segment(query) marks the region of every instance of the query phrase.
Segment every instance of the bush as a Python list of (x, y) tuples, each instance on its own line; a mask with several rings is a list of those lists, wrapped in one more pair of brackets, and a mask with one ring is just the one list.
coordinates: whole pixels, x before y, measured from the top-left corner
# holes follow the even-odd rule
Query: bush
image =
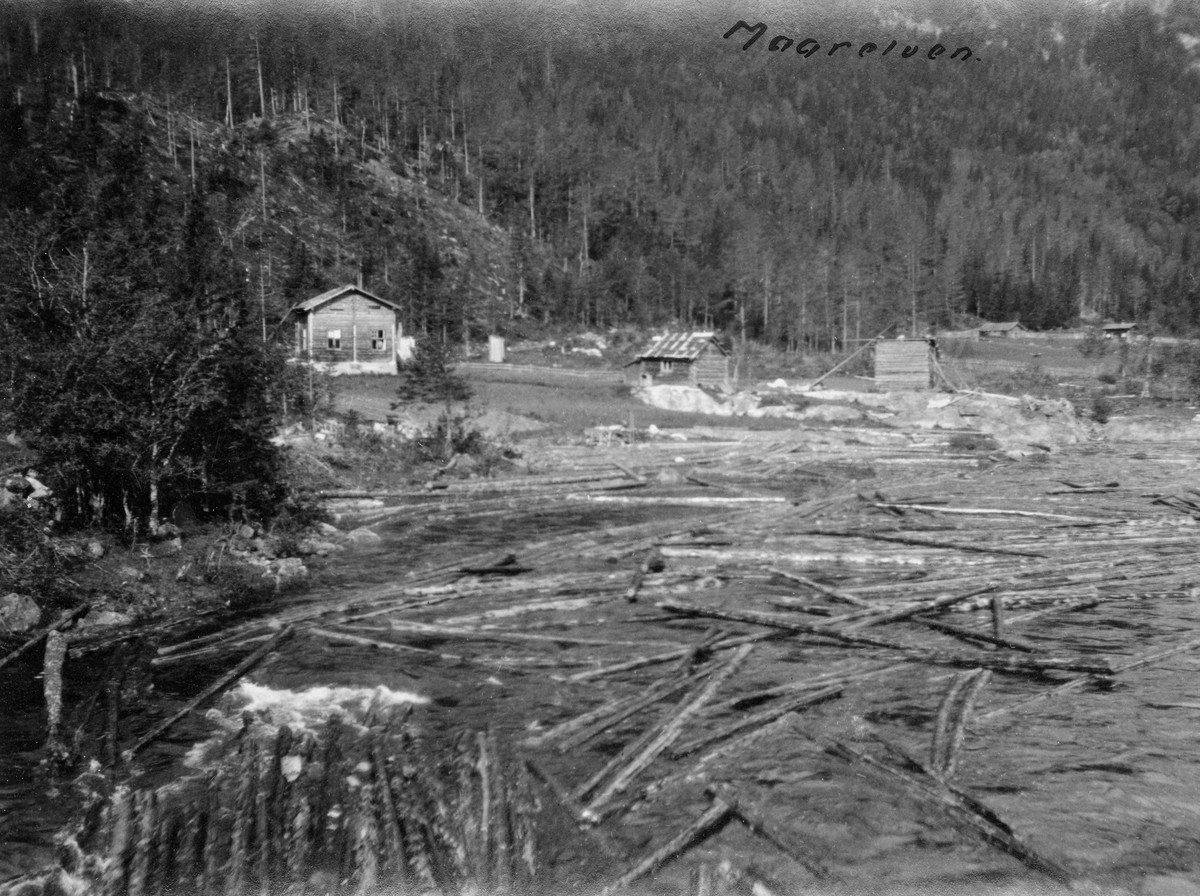
[(455, 414), (448, 407), (428, 429), (408, 440), (404, 447), (405, 458), (410, 466), (425, 464), (447, 465), (457, 456), (466, 456), (474, 459), (473, 470), (481, 475), (488, 475), (498, 466), (517, 456), (516, 452), (506, 445), (492, 440), (484, 432), (474, 425), (474, 417), (468, 412)]
[(1091, 408), (1091, 419), (1095, 422), (1101, 424), (1108, 422), (1113, 410), (1113, 406), (1111, 400), (1102, 392), (1098, 392), (1092, 395)]
[(1077, 346), (1080, 353), (1086, 358), (1100, 358), (1107, 354), (1110, 347), (1110, 340), (1106, 339), (1102, 331), (1092, 327), (1085, 334)]
[(472, 393), (469, 385), (464, 378), (454, 374), (449, 366), (446, 348), (435, 338), (426, 338), (417, 342), (412, 361), (400, 365), (398, 371), (400, 383), (397, 392), (399, 402), (393, 404), (392, 409), (405, 402), (429, 402), (463, 400), (469, 399)]

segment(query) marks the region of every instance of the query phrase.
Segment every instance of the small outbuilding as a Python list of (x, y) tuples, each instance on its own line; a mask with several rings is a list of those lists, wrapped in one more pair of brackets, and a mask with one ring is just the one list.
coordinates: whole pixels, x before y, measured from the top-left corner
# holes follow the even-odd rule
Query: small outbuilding
[(372, 294), (361, 287), (349, 285), (335, 288), (293, 306), (289, 313), (295, 323), (295, 358), (306, 362), (327, 365), (333, 374), (397, 373), (397, 353), (402, 334), (400, 319), (401, 308), (395, 303)]
[(729, 353), (712, 332), (691, 332), (687, 333), (668, 333), (657, 338), (625, 366), (625, 379), (629, 385), (684, 384), (696, 386), (726, 387), (730, 384)]
[(1010, 338), (1030, 332), (1018, 321), (985, 323), (979, 327), (979, 338)]
[(1101, 329), (1106, 339), (1127, 339), (1137, 327), (1137, 324), (1132, 322), (1121, 322), (1119, 323), (1107, 323), (1102, 325)]
[(875, 345), (875, 363), (874, 380), (876, 385), (891, 390), (924, 390), (930, 387), (932, 374), (934, 349), (930, 340), (922, 339), (879, 340)]

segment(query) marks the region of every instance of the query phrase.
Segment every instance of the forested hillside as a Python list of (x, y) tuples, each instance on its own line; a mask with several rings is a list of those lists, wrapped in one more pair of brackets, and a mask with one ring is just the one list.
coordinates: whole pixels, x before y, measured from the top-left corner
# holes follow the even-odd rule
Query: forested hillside
[[(411, 326), (456, 339), (521, 318), (594, 326), (675, 321), (713, 326), (783, 346), (829, 348), (897, 321), (918, 328), (949, 325), (965, 314), (1055, 328), (1089, 317), (1134, 318), (1161, 331), (1193, 332), (1200, 323), (1200, 262), (1194, 237), (1200, 209), (1196, 55), (1200, 10), (1196, 5), (856, 5), (852, 13), (803, 15), (794, 7), (683, 7), (376, 4), (215, 10), (205, 6), (72, 2), (9, 5), (3, 9), (4, 202), (24, 223), (10, 235), (4, 301), (20, 301), (30, 288), (20, 261), (67, 237), (52, 219), (45, 184), (70, 181), (75, 166), (101, 166), (81, 128), (136, 136), (153, 147), (153, 167), (178, 196), (199, 196), (258, 302), (273, 321), (295, 297), (362, 274), (368, 286), (407, 304)], [(745, 29), (723, 37), (739, 20), (768, 26), (760, 41)], [(183, 221), (181, 198), (164, 215)]]

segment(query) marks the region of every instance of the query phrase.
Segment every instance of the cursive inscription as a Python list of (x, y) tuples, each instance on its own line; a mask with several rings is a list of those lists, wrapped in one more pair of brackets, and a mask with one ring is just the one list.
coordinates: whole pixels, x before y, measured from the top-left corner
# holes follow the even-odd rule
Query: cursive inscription
[[(785, 35), (774, 35), (766, 45), (767, 51), (784, 53), (794, 46), (796, 54), (808, 59), (826, 49), (819, 40), (809, 37), (798, 41)], [(900, 47), (898, 40), (892, 40), (884, 47), (869, 41), (859, 45), (856, 51), (851, 41), (837, 41), (830, 44), (825, 54), (830, 57), (836, 54), (849, 55), (855, 53), (860, 59), (877, 53), (884, 58)], [(742, 50), (748, 50), (765, 35), (768, 29), (766, 24), (761, 22), (752, 25), (740, 19), (723, 35), (726, 40), (743, 31), (749, 33), (749, 37), (742, 46)], [(898, 58), (911, 58), (920, 54), (926, 59), (935, 61), (947, 53), (948, 47), (936, 42), (922, 53), (922, 47), (917, 44), (905, 44), (898, 54)], [(948, 59), (965, 61), (971, 58), (979, 59), (968, 46), (963, 45), (949, 53)]]

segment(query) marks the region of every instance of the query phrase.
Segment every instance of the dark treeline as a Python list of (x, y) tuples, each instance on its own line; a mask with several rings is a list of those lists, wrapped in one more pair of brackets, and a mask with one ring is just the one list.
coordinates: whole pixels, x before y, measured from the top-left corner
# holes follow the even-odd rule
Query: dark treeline
[[(611, 8), (565, 15), (548, 7), (351, 5), (329, 12), (267, 7), (240, 14), (203, 8), (75, 2), (10, 6), (3, 11), (3, 102), (32, 108), (95, 90), (135, 91), (199, 120), (241, 126), (251, 119), (337, 122), (318, 156), (335, 169), (377, 156), (503, 226), (509, 245), (504, 306), (513, 314), (592, 326), (678, 322), (713, 326), (787, 347), (830, 348), (898, 321), (917, 328), (949, 326), (966, 314), (1056, 328), (1090, 317), (1133, 318), (1164, 331), (1193, 332), (1200, 323), (1200, 259), (1193, 241), (1200, 204), (1200, 133), (1191, 35), (1200, 36), (1200, 9), (1177, 3), (1163, 14), (1144, 5), (1011, 7), (886, 5), (878, 14), (814, 18), (778, 10), (710, 9), (685, 18)], [(772, 36), (900, 47), (889, 57), (771, 52), (766, 43)], [(378, 277), (389, 242), (384, 231), (347, 263)], [(393, 250), (436, 280), (438, 266), (415, 236)], [(748, 33), (722, 38), (738, 20), (768, 25), (761, 44), (742, 50)], [(471, 315), (454, 307), (435, 322), (454, 336)], [(970, 59), (927, 58), (935, 43), (972, 49)], [(292, 245), (288, 256), (326, 251), (318, 245)], [(276, 264), (273, 291), (282, 290), (286, 267)]]

